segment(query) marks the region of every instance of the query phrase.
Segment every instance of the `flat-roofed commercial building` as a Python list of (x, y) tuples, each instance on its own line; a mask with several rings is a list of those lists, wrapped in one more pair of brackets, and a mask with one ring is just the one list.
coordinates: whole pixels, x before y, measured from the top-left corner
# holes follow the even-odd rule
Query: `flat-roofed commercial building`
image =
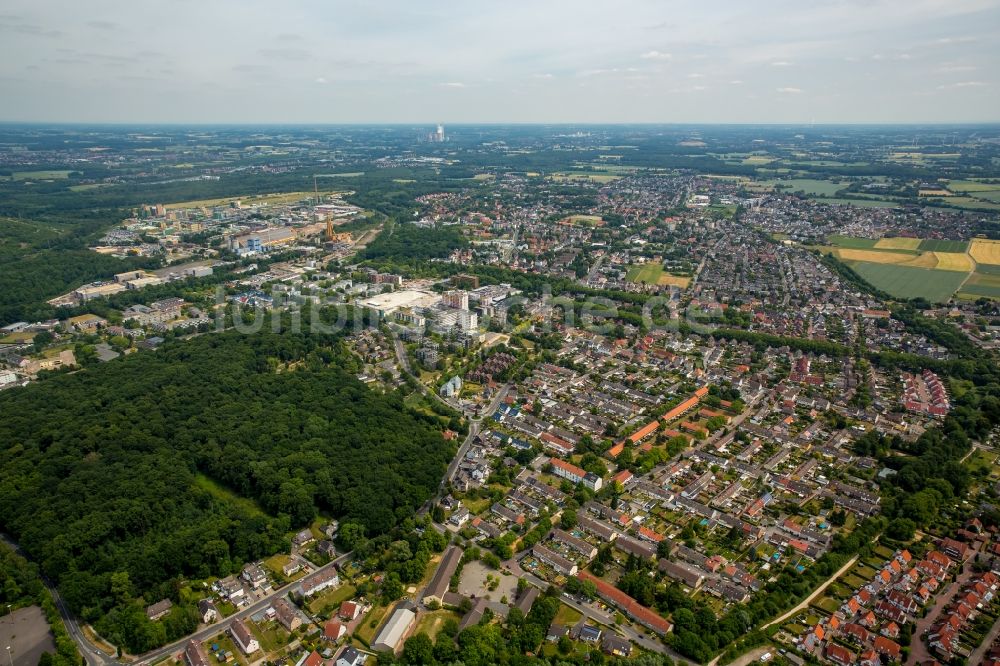
[(395, 652), (402, 643), (404, 638), (415, 622), (416, 614), (411, 610), (404, 608), (397, 608), (389, 620), (383, 627), (371, 644), (372, 650), (384, 652)]

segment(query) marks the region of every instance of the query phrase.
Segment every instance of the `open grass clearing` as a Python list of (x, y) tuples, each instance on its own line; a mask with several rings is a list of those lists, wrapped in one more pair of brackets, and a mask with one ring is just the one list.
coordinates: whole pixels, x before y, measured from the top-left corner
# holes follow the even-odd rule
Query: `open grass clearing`
[(578, 226), (588, 227), (603, 226), (604, 222), (601, 216), (595, 215), (576, 214), (565, 217), (561, 222), (567, 224)]
[(626, 277), (627, 281), (649, 284), (656, 284), (663, 272), (663, 265), (653, 262), (641, 264), (635, 264), (630, 267), (627, 272)]
[(457, 621), (461, 621), (461, 615), (453, 611), (443, 609), (439, 610), (422, 613), (415, 630), (414, 635), (421, 633), (426, 634), (433, 642), (447, 619), (453, 619)]
[(355, 630), (355, 635), (365, 643), (369, 645), (373, 639), (388, 610), (387, 606), (378, 605), (372, 608)]
[(256, 501), (239, 495), (218, 483), (204, 474), (197, 474), (195, 477), (195, 486), (209, 493), (211, 496), (228, 504), (233, 504), (240, 507), (251, 516), (265, 516), (266, 514)]

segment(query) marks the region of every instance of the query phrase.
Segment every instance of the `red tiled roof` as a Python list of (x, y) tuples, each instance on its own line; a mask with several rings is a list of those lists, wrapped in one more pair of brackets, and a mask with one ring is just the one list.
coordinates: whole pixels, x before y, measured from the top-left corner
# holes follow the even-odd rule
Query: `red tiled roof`
[(657, 613), (642, 605), (633, 598), (615, 587), (585, 571), (576, 574), (579, 579), (593, 582), (601, 596), (615, 604), (622, 610), (637, 620), (654, 630), (662, 634), (668, 633), (672, 628), (671, 623)]

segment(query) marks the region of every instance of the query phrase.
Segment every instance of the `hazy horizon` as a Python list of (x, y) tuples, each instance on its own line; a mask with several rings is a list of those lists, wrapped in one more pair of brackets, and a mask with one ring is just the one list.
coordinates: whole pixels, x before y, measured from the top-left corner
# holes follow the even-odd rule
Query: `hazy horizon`
[(330, 2), (296, 0), (276, 6), (262, 1), (90, 2), (8, 0), (0, 13), (0, 121), (91, 124), (318, 125), (357, 124), (745, 124), (792, 125), (979, 124), (1000, 122), (1000, 0), (919, 0), (903, 3), (880, 0), (782, 0), (755, 7), (729, 0), (700, 4), (628, 0), (613, 5), (591, 1), (534, 3), (518, 0), (504, 4), (388, 1), (372, 7), (357, 0)]

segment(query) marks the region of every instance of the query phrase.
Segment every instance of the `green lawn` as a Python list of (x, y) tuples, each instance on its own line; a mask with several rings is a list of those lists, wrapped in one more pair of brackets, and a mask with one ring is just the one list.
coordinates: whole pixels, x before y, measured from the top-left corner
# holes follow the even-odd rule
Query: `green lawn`
[(649, 284), (657, 284), (659, 279), (663, 272), (663, 268), (661, 264), (650, 262), (652, 263), (637, 264), (633, 265), (628, 269), (626, 277), (627, 281)]
[[(203, 642), (206, 651), (211, 651), (211, 644), (217, 644), (221, 652), (229, 651), (233, 653), (234, 659), (234, 663), (240, 664), (245, 666), (248, 662), (246, 655), (236, 646), (227, 634), (222, 633)], [(210, 663), (215, 663), (214, 656), (210, 658)]]
[(376, 633), (388, 610), (387, 606), (378, 605), (374, 607), (364, 618), (355, 631), (355, 635), (366, 644), (370, 645)]
[(583, 617), (581, 612), (565, 604), (560, 604), (559, 609), (554, 619), (554, 623), (561, 624), (568, 627), (574, 625)]
[(814, 606), (828, 613), (832, 614), (838, 610), (841, 604), (836, 599), (829, 597), (824, 597), (813, 603)]
[(252, 633), (256, 636), (264, 652), (268, 654), (288, 645), (289, 633), (276, 621), (265, 622), (258, 624), (251, 621), (246, 623), (251, 629)]
[(320, 615), (326, 617), (333, 611), (339, 608), (342, 603), (352, 598), (356, 592), (356, 588), (351, 585), (344, 585), (318, 596), (309, 603), (308, 606), (313, 615)]

